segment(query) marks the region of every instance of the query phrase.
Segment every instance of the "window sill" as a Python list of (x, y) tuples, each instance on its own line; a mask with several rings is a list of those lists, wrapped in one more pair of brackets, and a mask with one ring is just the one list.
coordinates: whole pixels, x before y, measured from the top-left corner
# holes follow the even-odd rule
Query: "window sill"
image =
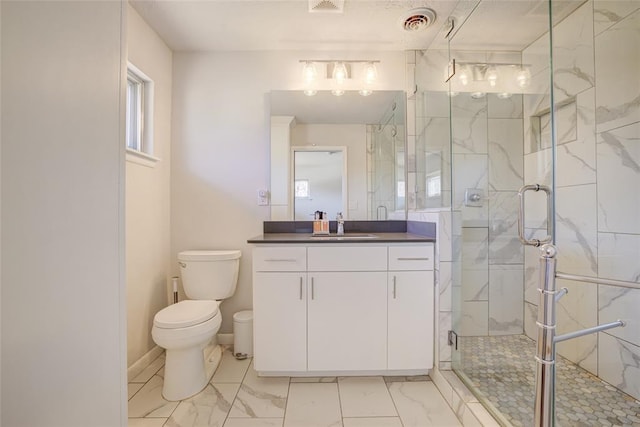
[(144, 166), (154, 168), (161, 159), (148, 154), (128, 148), (126, 150), (126, 161), (138, 164)]

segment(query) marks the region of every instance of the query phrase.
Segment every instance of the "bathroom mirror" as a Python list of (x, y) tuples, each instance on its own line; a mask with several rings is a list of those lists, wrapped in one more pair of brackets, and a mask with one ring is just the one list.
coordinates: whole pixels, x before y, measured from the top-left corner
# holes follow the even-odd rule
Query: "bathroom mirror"
[[(401, 91), (377, 91), (368, 96), (362, 96), (356, 91), (348, 91), (342, 96), (334, 96), (328, 91), (320, 91), (314, 96), (307, 96), (301, 91), (272, 91), (270, 95), (271, 117), (271, 220), (298, 220), (313, 219), (310, 215), (317, 210), (326, 211), (332, 220), (340, 211), (347, 220), (406, 220), (405, 156), (406, 148), (406, 94)], [(296, 197), (296, 178), (299, 160), (304, 159), (305, 167), (326, 172), (328, 178), (330, 171), (335, 188), (339, 180), (333, 175), (341, 169), (343, 175), (340, 179), (342, 191), (333, 191), (333, 199), (314, 199), (311, 188), (307, 198)], [(328, 160), (320, 155), (306, 155), (296, 156), (295, 152), (308, 152), (319, 151), (336, 160), (337, 151), (343, 152), (344, 167), (321, 165)]]

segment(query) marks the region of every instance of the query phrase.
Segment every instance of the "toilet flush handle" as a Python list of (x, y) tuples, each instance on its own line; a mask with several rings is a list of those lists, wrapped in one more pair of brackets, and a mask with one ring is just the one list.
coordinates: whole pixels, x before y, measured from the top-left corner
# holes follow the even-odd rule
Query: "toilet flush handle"
[(187, 267), (186, 263), (178, 261), (180, 262), (178, 262), (179, 264), (182, 268), (186, 268)]

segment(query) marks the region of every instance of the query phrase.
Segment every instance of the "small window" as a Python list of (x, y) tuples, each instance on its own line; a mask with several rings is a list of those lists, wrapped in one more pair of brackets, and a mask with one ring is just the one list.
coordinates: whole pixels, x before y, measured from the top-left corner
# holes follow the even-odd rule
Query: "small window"
[(300, 179), (302, 180), (295, 180), (295, 198), (309, 198), (309, 181), (305, 179)]
[[(153, 106), (154, 84), (151, 79), (131, 63), (129, 63), (127, 70), (126, 105), (126, 136), (125, 136), (128, 160), (138, 161), (141, 159), (145, 162), (155, 162), (160, 159), (153, 157)], [(130, 158), (129, 154), (136, 156)]]
[(426, 180), (427, 193), (427, 197), (433, 197), (441, 195), (441, 175), (434, 175), (432, 176), (428, 176)]
[(144, 122), (144, 95), (145, 89), (144, 81), (140, 77), (130, 70), (128, 70), (127, 81), (126, 123), (126, 147), (133, 150), (144, 152), (143, 140)]

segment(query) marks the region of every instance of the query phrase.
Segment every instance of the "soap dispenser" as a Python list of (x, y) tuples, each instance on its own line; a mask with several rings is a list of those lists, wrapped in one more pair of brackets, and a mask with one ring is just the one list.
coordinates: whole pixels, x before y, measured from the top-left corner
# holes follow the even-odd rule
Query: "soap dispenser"
[(344, 220), (341, 212), (339, 212), (336, 219), (337, 221), (337, 235), (344, 235)]

